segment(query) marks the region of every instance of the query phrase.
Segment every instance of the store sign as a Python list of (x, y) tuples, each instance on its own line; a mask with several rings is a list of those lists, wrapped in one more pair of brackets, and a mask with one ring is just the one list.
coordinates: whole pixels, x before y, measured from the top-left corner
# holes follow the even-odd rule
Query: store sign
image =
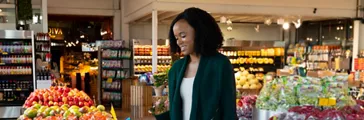
[(48, 33), (51, 39), (59, 40), (63, 40), (64, 38), (63, 32), (61, 28), (50, 28), (48, 29), (49, 33)]

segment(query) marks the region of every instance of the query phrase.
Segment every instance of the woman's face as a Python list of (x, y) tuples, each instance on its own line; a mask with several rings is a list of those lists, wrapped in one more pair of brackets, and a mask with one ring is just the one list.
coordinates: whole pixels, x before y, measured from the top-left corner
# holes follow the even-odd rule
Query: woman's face
[(177, 41), (177, 45), (180, 47), (181, 51), (184, 55), (188, 55), (193, 54), (195, 53), (194, 48), (195, 31), (194, 30), (188, 23), (186, 20), (182, 19), (178, 21), (177, 21), (173, 27), (173, 29), (174, 35)]

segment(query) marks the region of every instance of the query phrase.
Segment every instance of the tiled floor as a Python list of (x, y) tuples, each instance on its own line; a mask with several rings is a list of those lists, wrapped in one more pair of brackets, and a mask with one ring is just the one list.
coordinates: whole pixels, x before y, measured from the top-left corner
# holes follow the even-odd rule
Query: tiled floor
[[(131, 113), (127, 111), (128, 112), (120, 110), (115, 110), (118, 120), (124, 120), (132, 115), (129, 114)], [(146, 117), (139, 120), (154, 120), (156, 119), (152, 116), (150, 116)]]

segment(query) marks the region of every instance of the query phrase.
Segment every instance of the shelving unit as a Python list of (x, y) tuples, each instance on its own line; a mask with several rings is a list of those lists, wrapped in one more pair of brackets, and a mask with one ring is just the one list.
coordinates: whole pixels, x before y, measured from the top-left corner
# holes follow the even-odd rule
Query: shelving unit
[(0, 114), (0, 119), (9, 119), (16, 118), (20, 116), (20, 112), (26, 98), (34, 90), (35, 86), (35, 57), (34, 46), (33, 31), (26, 31), (4, 30), (0, 30), (0, 84), (0, 113), (12, 113), (10, 114)]
[[(131, 61), (131, 50), (124, 47), (124, 41), (115, 41), (117, 40), (111, 41), (112, 40), (108, 41), (102, 41), (102, 45), (98, 47), (100, 48), (98, 49), (99, 67), (99, 75), (98, 75), (100, 83), (100, 92), (99, 99), (100, 103), (107, 106), (111, 104), (112, 103), (115, 108), (121, 108), (122, 102), (121, 103), (122, 95), (122, 80), (130, 77), (130, 67), (127, 67), (127, 63)], [(119, 44), (116, 46), (110, 47), (110, 46), (115, 44)]]
[[(36, 55), (40, 55), (43, 62), (48, 62), (48, 64), (50, 64), (51, 58), (51, 40), (48, 34), (49, 33), (37, 33), (35, 36), (35, 48), (34, 48)], [(38, 77), (36, 77), (36, 89), (39, 89), (48, 88), (51, 86), (52, 82), (51, 78), (49, 76), (48, 79), (38, 79)], [(44, 77), (46, 74), (50, 74), (48, 69), (47, 72), (45, 72), (41, 70), (36, 70), (36, 74), (37, 76), (41, 76), (41, 74), (44, 74)]]

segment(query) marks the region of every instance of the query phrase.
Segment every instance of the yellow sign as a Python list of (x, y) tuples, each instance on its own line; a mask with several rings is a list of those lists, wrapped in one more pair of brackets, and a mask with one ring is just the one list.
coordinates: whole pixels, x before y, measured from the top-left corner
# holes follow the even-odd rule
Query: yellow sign
[(319, 98), (319, 106), (329, 106), (329, 99), (325, 98)]
[(111, 108), (110, 113), (112, 114), (113, 118), (113, 120), (117, 120), (117, 118), (113, 105), (111, 103)]
[(113, 79), (112, 78), (108, 78), (106, 82), (108, 83), (112, 83), (113, 81)]
[(63, 38), (64, 38), (62, 29), (58, 28), (50, 28), (48, 29), (49, 33), (48, 33), (51, 39), (63, 40)]

